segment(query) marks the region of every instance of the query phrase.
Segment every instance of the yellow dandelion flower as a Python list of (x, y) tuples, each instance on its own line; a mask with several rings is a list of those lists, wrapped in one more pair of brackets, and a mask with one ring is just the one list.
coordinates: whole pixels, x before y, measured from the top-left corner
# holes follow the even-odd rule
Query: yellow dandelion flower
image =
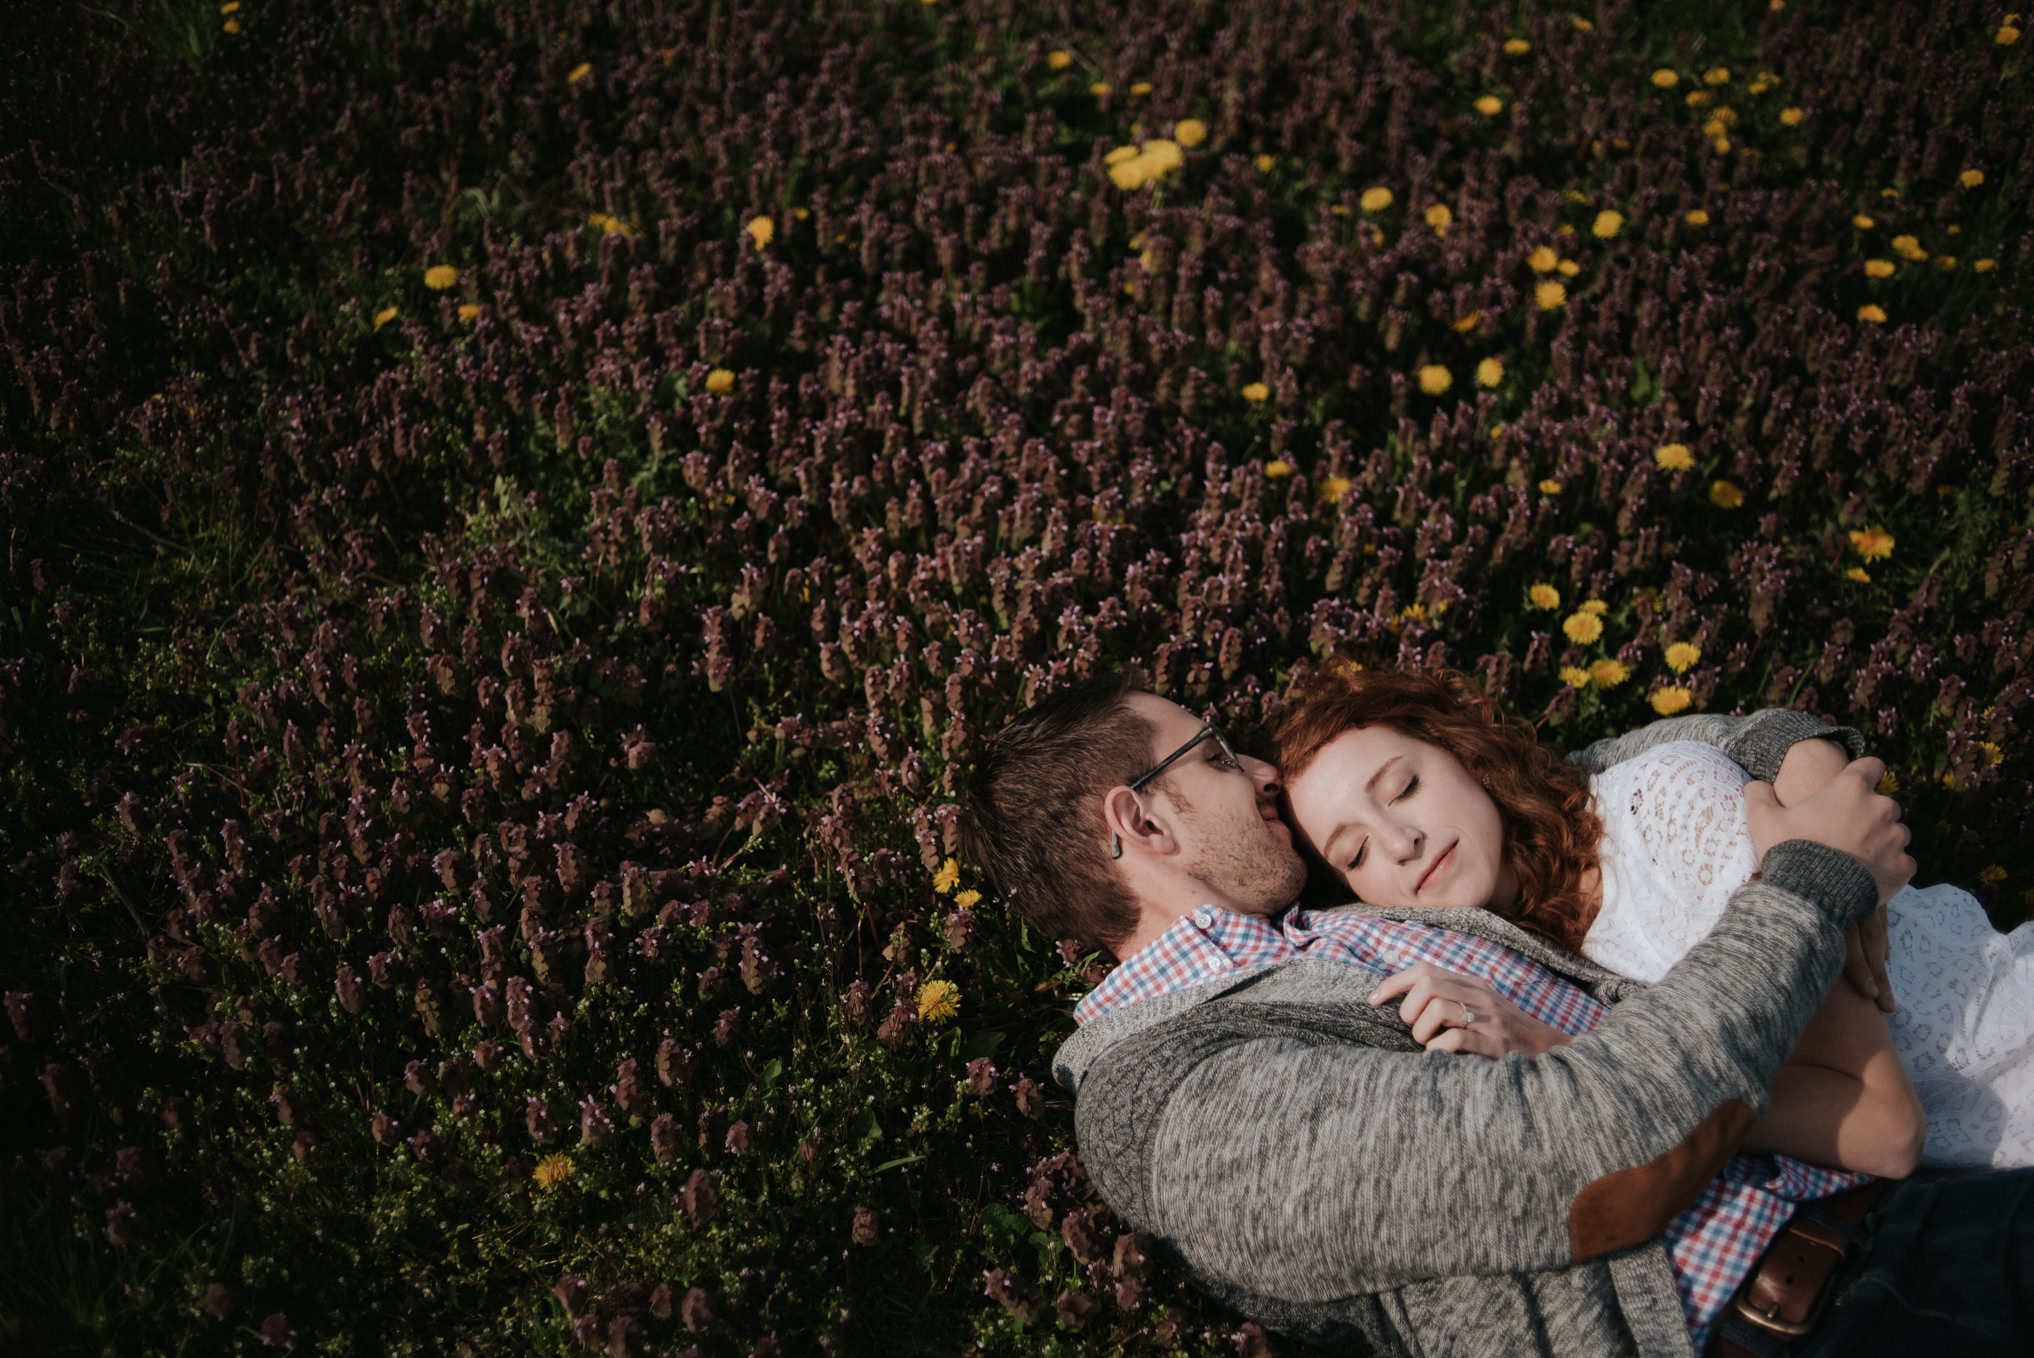
[(1482, 320), (1482, 311), (1474, 310), (1450, 322), (1452, 329), (1459, 333), (1467, 333), (1477, 328)]
[(1796, 127), (1805, 119), (1805, 110), (1797, 106), (1784, 109), (1779, 114), (1780, 123), (1788, 127)]
[(1522, 55), (1528, 53), (1531, 49), (1531, 45), (1528, 41), (1517, 38), (1510, 38), (1502, 46), (1502, 50), (1509, 55)]
[(981, 900), (981, 891), (970, 889), (959, 892), (954, 898), (955, 905), (962, 910), (972, 909)]
[(1654, 86), (1661, 89), (1673, 89), (1680, 83), (1680, 76), (1676, 71), (1670, 68), (1660, 68), (1651, 73), (1650, 81)]
[(1700, 661), (1702, 652), (1698, 645), (1688, 642), (1674, 642), (1664, 647), (1665, 664), (1676, 674), (1684, 673)]
[(1693, 90), (1686, 95), (1684, 101), (1687, 106), (1701, 108), (1711, 102), (1713, 96), (1706, 90)]
[(1070, 53), (1062, 49), (1052, 51), (1047, 55), (1046, 62), (1049, 69), (1056, 72), (1065, 70), (1071, 65), (1073, 59)]
[(933, 979), (921, 986), (916, 995), (916, 1007), (921, 1020), (930, 1024), (940, 1024), (951, 1020), (958, 1014), (960, 1006), (960, 990), (953, 982), (943, 979)]
[(1860, 213), (1851, 218), (1854, 227), (1860, 230), (1872, 230), (1876, 224), (1875, 219), (1868, 215)]
[(1578, 275), (1582, 267), (1575, 261), (1571, 259), (1561, 259), (1555, 268), (1563, 277), (1574, 277)]
[(1880, 195), (1883, 200), (1896, 201), (1902, 196), (1896, 188), (1887, 187), (1880, 190)]
[(1995, 45), (2008, 46), (2016, 44), (2021, 35), (2021, 30), (2017, 27), (2010, 25), (2003, 25), (1996, 30), (1994, 37)]
[(1245, 385), (1241, 390), (1241, 394), (1245, 400), (1255, 403), (1267, 400), (1270, 394), (1270, 390), (1267, 384), (1261, 381), (1257, 381)]
[(398, 307), (390, 306), (375, 312), (373, 319), (373, 327), (377, 331), (396, 318), (399, 313)]
[(2006, 879), (2007, 874), (2006, 869), (2000, 865), (1993, 864), (1985, 866), (1978, 874), (1979, 883), (1990, 885)]
[(1708, 498), (1713, 505), (1725, 509), (1734, 509), (1740, 507), (1745, 501), (1745, 491), (1726, 479), (1713, 480), (1708, 490)]
[(1567, 298), (1565, 287), (1560, 282), (1549, 280), (1536, 285), (1534, 296), (1536, 304), (1543, 310), (1559, 309), (1565, 305)]
[(1573, 642), (1580, 645), (1592, 644), (1602, 636), (1603, 626), (1601, 619), (1590, 613), (1576, 612), (1562, 622), (1563, 633)]
[(1198, 119), (1188, 118), (1177, 121), (1173, 129), (1173, 140), (1183, 147), (1192, 148), (1199, 145), (1206, 139), (1207, 131), (1205, 123)]
[(1495, 388), (1502, 383), (1504, 376), (1504, 365), (1500, 358), (1494, 356), (1481, 359), (1476, 370), (1476, 380), (1479, 385), (1486, 388)]
[(1118, 148), (1131, 150), (1132, 154), (1128, 158), (1119, 159), (1108, 166), (1108, 175), (1115, 185), (1126, 192), (1135, 190), (1156, 176), (1155, 167), (1144, 157), (1136, 153), (1135, 148)]
[(1609, 606), (1606, 601), (1600, 598), (1591, 598), (1578, 605), (1578, 611), (1599, 618), (1606, 614)]
[(1598, 213), (1591, 227), (1592, 234), (1601, 239), (1609, 239), (1618, 235), (1625, 225), (1625, 219), (1621, 213), (1611, 210), (1605, 210)]
[(1504, 105), (1502, 100), (1492, 95), (1484, 95), (1473, 101), (1473, 108), (1480, 114), (1487, 116), (1494, 116), (1503, 111)]
[(1576, 31), (1583, 32), (1593, 31), (1595, 26), (1592, 21), (1578, 15), (1571, 15), (1571, 25)]
[(1903, 234), (1894, 236), (1891, 242), (1891, 248), (1897, 253), (1910, 260), (1920, 260), (1927, 258), (1927, 253), (1920, 245), (1916, 236), (1909, 234)]
[(1144, 141), (1141, 145), (1141, 155), (1152, 164), (1154, 174), (1164, 174), (1180, 167), (1184, 159), (1179, 143), (1171, 139), (1160, 138)]
[(760, 215), (749, 220), (744, 229), (753, 241), (756, 249), (760, 251), (765, 248), (773, 241), (775, 233), (774, 222), (766, 215)]
[(241, 30), (241, 23), (235, 18), (228, 18), (221, 25), (223, 31), (229, 34), (238, 34)]
[(1434, 204), (1425, 211), (1424, 219), (1429, 226), (1435, 228), (1437, 232), (1444, 232), (1453, 219), (1452, 211), (1444, 204)]
[(447, 265), (437, 265), (424, 271), (423, 280), (427, 288), (440, 291), (451, 288), (458, 281), (458, 271), (455, 267)]
[(1685, 444), (1676, 442), (1664, 445), (1657, 449), (1654, 456), (1655, 464), (1662, 469), (1674, 472), (1686, 471), (1692, 468), (1694, 464), (1691, 452)]
[(1755, 96), (1762, 94), (1771, 87), (1772, 82), (1761, 76), (1754, 79), (1747, 87), (1747, 92)]
[(539, 1187), (549, 1190), (555, 1188), (570, 1179), (573, 1171), (572, 1161), (566, 1155), (554, 1153), (539, 1160), (533, 1170), (532, 1177)]
[(1294, 468), (1290, 462), (1283, 459), (1278, 459), (1267, 463), (1264, 470), (1267, 478), (1275, 480), (1288, 478), (1293, 474)]
[(1691, 705), (1693, 696), (1689, 689), (1678, 686), (1670, 686), (1655, 690), (1650, 697), (1650, 705), (1656, 713), (1662, 716), (1671, 716), (1683, 711)]
[(1886, 768), (1876, 786), (1876, 791), (1881, 795), (1889, 796), (1895, 793), (1900, 787), (1899, 779), (1891, 768)]
[(933, 885), (936, 892), (944, 894), (952, 891), (958, 883), (960, 875), (960, 868), (956, 858), (948, 857), (934, 874)]
[(1152, 83), (1147, 81), (1138, 81), (1129, 86), (1128, 93), (1134, 97), (1145, 97), (1152, 93), (1153, 89)]
[(1964, 187), (1973, 188), (1980, 186), (1985, 182), (1985, 176), (1981, 170), (1971, 168), (1960, 172), (1959, 181)]
[(1593, 663), (1589, 668), (1590, 679), (1600, 688), (1607, 689), (1619, 686), (1629, 678), (1630, 670), (1625, 664), (1614, 658), (1604, 658)]
[(475, 304), (461, 304), (457, 309), (457, 316), (464, 321), (470, 321), (474, 319), (480, 314), (481, 308)]
[(1579, 667), (1571, 666), (1563, 666), (1559, 672), (1559, 677), (1562, 682), (1572, 688), (1580, 689), (1587, 686), (1590, 681), (1590, 676), (1588, 671)]
[(1864, 271), (1867, 277), (1878, 279), (1889, 277), (1896, 271), (1896, 267), (1891, 261), (1880, 259), (1868, 259), (1864, 265)]
[[(1113, 166), (1137, 158), (1140, 149), (1134, 144), (1115, 147), (1104, 156), (1104, 166)], [(1133, 248), (1137, 242), (1133, 239)]]
[(1560, 595), (1557, 588), (1547, 582), (1538, 582), (1529, 587), (1527, 597), (1532, 607), (1539, 610), (1550, 611), (1560, 606)]
[(1684, 214), (1684, 221), (1689, 225), (1698, 227), (1708, 224), (1711, 216), (1703, 209), (1693, 209)]
[(1935, 257), (1934, 264), (1940, 271), (1952, 271), (1958, 263), (1957, 257), (1953, 255), (1940, 255)]
[(1989, 272), (1996, 268), (1996, 260), (1991, 258), (1981, 258), (1973, 262), (1972, 267), (1975, 272)]
[(1994, 766), (2004, 762), (2004, 754), (2002, 748), (1993, 741), (1980, 742), (1980, 747), (1985, 757), (1985, 764)]
[(1382, 211), (1391, 206), (1394, 200), (1393, 192), (1389, 189), (1381, 186), (1374, 186), (1365, 190), (1360, 197), (1359, 204), (1363, 211), (1373, 213)]
[(231, 15), (237, 12), (241, 7), (240, 0), (227, 0), (219, 6), (218, 12), (223, 16)]
[(705, 381), (705, 390), (713, 395), (725, 394), (733, 390), (736, 384), (736, 376), (732, 371), (724, 368), (714, 368), (709, 373)]
[(1104, 98), (1112, 93), (1113, 87), (1108, 81), (1095, 81), (1089, 88), (1090, 94), (1097, 98)]
[(1452, 375), (1444, 365), (1428, 364), (1421, 367), (1417, 374), (1417, 381), (1422, 392), (1429, 395), (1441, 395), (1451, 388), (1453, 380)]
[(1537, 487), (1541, 493), (1548, 495), (1557, 495), (1563, 492), (1564, 487), (1562, 482), (1551, 478), (1541, 480)]
[(1553, 271), (1559, 263), (1559, 256), (1550, 246), (1542, 245), (1533, 250), (1527, 258), (1527, 264), (1533, 271), (1543, 273)]
[(1873, 526), (1863, 530), (1853, 530), (1848, 534), (1852, 548), (1867, 561), (1886, 559), (1891, 555), (1896, 542), (1894, 536), (1882, 527)]
[(1861, 567), (1851, 567), (1844, 572), (1845, 578), (1858, 583), (1869, 583), (1871, 578), (1868, 572)]
[(1348, 493), (1353, 483), (1347, 477), (1331, 475), (1322, 479), (1318, 492), (1319, 499), (1332, 502), (1338, 501)]
[(1856, 315), (1859, 320), (1875, 324), (1884, 324), (1887, 319), (1887, 314), (1882, 308), (1875, 304), (1866, 304), (1858, 309)]
[(589, 76), (592, 70), (592, 65), (588, 62), (580, 62), (566, 75), (566, 83), (575, 84)]

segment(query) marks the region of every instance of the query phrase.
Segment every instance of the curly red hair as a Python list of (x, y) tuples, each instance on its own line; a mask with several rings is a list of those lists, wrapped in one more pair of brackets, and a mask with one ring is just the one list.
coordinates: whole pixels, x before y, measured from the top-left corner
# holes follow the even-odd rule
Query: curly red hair
[(1368, 671), (1344, 662), (1332, 662), (1296, 680), (1274, 730), (1274, 757), (1284, 779), (1295, 778), (1332, 739), (1354, 727), (1383, 726), (1445, 750), (1483, 781), (1500, 812), (1505, 833), (1504, 855), (1520, 883), (1516, 905), (1498, 913), (1572, 951), (1578, 951), (1598, 907), (1597, 893), (1582, 890), (1583, 877), (1598, 866), (1602, 829), (1583, 771), (1540, 746), (1531, 727), (1507, 714), (1460, 672)]

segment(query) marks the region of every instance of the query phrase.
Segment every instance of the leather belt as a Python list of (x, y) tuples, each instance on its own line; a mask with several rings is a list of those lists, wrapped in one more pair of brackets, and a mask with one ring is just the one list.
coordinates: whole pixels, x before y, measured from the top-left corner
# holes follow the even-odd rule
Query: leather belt
[[(1752, 1352), (1726, 1336), (1721, 1326), (1733, 1317), (1779, 1339), (1790, 1340), (1810, 1332), (1830, 1303), (1839, 1266), (1858, 1249), (1851, 1237), (1826, 1222), (1832, 1220), (1853, 1228), (1861, 1224), (1886, 1185), (1884, 1180), (1875, 1180), (1802, 1206), (1763, 1253), (1752, 1272), (1723, 1313), (1707, 1352), (1708, 1358), (1757, 1358)], [(1812, 1207), (1818, 1217), (1807, 1215)]]

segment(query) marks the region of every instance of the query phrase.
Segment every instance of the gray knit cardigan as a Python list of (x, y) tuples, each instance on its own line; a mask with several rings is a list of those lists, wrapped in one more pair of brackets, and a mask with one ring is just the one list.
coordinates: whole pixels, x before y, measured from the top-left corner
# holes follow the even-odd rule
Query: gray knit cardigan
[[(1076, 1096), (1076, 1135), (1090, 1177), (1127, 1225), (1160, 1239), (1195, 1284), (1247, 1317), (1335, 1350), (1400, 1355), (1692, 1355), (1692, 1346), (1659, 1233), (1711, 1180), (1766, 1100), (1771, 1077), (1843, 963), (1842, 929), (1877, 904), (1872, 875), (1856, 858), (1802, 840), (1774, 847), (1713, 932), (1664, 981), (1650, 987), (1615, 976), (1481, 910), (1382, 912), (1487, 936), (1541, 961), (1614, 1006), (1596, 1030), (1537, 1058), (1469, 1059), (1422, 1051), (1392, 1007), (1363, 1003), (1382, 975), (1342, 963), (1308, 959), (1235, 973), (1111, 1012), (1080, 1029), (1057, 1054), (1054, 1073)], [(1786, 711), (1737, 718), (1702, 716), (1663, 721), (1575, 756), (1595, 771), (1668, 739), (1702, 739), (1768, 780), (1796, 739), (1828, 735), (1860, 752), (1858, 734)]]

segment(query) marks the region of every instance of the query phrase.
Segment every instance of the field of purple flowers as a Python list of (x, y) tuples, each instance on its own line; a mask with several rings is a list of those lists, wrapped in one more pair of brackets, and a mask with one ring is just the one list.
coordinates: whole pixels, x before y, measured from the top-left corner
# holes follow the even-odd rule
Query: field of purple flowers
[(2034, 903), (2034, 333), (2034, 91), (2018, 17), (1993, 3), (1502, 6), (823, 0), (490, 1), (126, 0), (48, 9), (0, 77), (0, 900), (0, 1338), (50, 1352), (1265, 1353), (1267, 1338), (1199, 1302), (1093, 1198), (1047, 1065), (1100, 961), (1018, 927), (953, 851), (951, 796), (972, 746), (1038, 692), (1099, 665), (1141, 660), (1165, 692), (1256, 739), (1294, 668), (1321, 657), (1466, 667), (1564, 746), (1674, 712), (1799, 703), (1861, 727), (1893, 767), (1926, 877), (1971, 887), (2009, 925)]

